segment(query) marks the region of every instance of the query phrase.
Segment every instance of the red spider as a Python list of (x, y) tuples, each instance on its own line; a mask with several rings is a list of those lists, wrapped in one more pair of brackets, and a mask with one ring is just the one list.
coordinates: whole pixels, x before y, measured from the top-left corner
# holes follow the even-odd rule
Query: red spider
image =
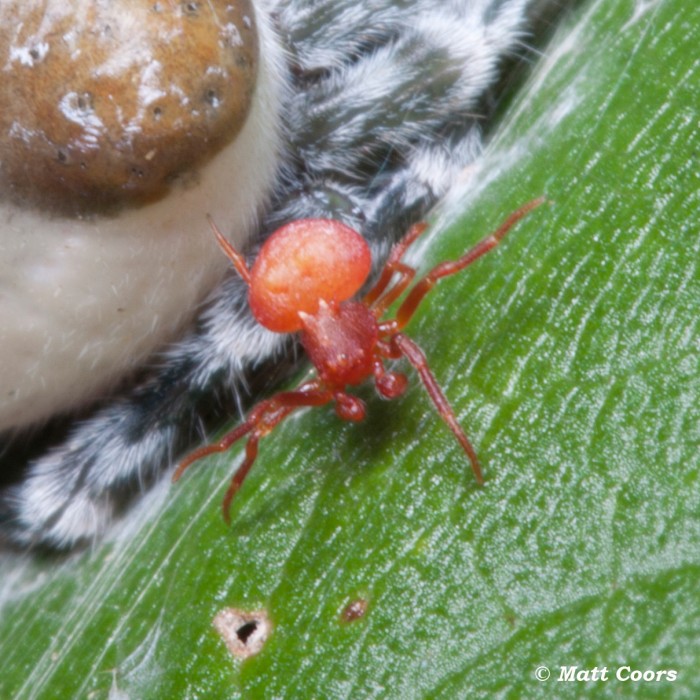
[[(385, 370), (384, 361), (405, 357), (417, 371), (438, 412), (454, 434), (468, 457), (478, 484), (483, 484), (481, 469), (474, 449), (457, 421), (452, 409), (435, 379), (419, 346), (401, 331), (411, 318), (424, 297), (440, 279), (457, 273), (496, 246), (517, 221), (545, 200), (540, 198), (526, 204), (509, 216), (499, 229), (482, 240), (457, 260), (442, 262), (416, 283), (397, 310), (395, 318), (380, 320), (389, 306), (401, 296), (414, 278), (416, 271), (401, 261), (406, 250), (427, 229), (424, 223), (414, 225), (403, 239), (394, 246), (376, 284), (360, 301), (349, 300), (363, 284), (371, 271), (371, 257), (368, 245), (360, 234), (338, 221), (321, 219), (306, 219), (295, 221), (280, 228), (267, 240), (250, 270), (242, 256), (210, 221), (218, 242), (249, 288), (249, 304), (256, 319), (268, 329), (283, 333), (300, 331), (300, 340), (316, 370), (317, 377), (300, 385), (296, 390), (281, 392), (256, 404), (244, 422), (215, 443), (196, 450), (181, 462), (173, 476), (175, 482), (192, 463), (209, 454), (224, 451), (248, 434), (245, 459), (234, 475), (223, 501), (224, 518), (228, 524), (231, 503), (256, 459), (259, 440), (270, 432), (296, 408), (334, 403), (337, 415), (343, 420), (358, 421), (365, 417), (367, 407), (360, 399), (346, 392), (347, 386), (358, 385), (373, 375), (378, 393), (385, 399), (396, 399), (406, 390), (408, 380), (404, 374)], [(399, 276), (394, 285), (390, 284), (395, 274)]]

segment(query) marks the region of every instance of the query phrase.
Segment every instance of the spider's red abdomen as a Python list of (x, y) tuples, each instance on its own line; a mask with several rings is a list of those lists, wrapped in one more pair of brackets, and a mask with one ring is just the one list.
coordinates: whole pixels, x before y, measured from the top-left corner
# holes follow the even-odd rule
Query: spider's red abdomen
[(317, 312), (313, 314), (301, 313), (302, 325), (301, 342), (323, 381), (331, 385), (343, 386), (360, 384), (372, 375), (375, 355), (375, 349), (379, 334), (377, 322), (371, 310), (360, 302), (348, 302), (340, 304), (329, 304), (322, 301)]
[(316, 314), (321, 299), (331, 303), (339, 303), (352, 297), (360, 288), (370, 272), (371, 258), (369, 247), (361, 235), (349, 227), (337, 221), (321, 219), (304, 219), (289, 223), (276, 231), (264, 244), (250, 272), (249, 304), (256, 319), (268, 329), (279, 332), (295, 332), (303, 327), (298, 313)]

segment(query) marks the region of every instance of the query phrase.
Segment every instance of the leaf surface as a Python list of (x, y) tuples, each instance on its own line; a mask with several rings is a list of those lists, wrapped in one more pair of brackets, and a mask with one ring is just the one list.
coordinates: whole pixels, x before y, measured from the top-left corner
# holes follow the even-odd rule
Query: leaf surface
[[(433, 410), (417, 379), (401, 402), (380, 402), (368, 386), (359, 391), (370, 407), (364, 425), (341, 424), (329, 410), (305, 411), (264, 440), (257, 465), (234, 503), (232, 529), (221, 522), (219, 502), (241, 449), (196, 467), (175, 487), (161, 486), (106, 544), (61, 562), (4, 558), (0, 588), (0, 698), (105, 697), (120, 690), (132, 698), (610, 697), (693, 698), (700, 696), (700, 497), (699, 223), (700, 202), (700, 5), (679, 0), (598, 1), (582, 4), (555, 38), (518, 100), (507, 112), (484, 158), (466, 173), (457, 193), (437, 211), (428, 239), (415, 247), (421, 268), (461, 253), (525, 201), (545, 193), (550, 201), (517, 226), (500, 247), (460, 276), (441, 282), (407, 330), (423, 349), (480, 456), (488, 483), (479, 489), (459, 447)], [(260, 655), (234, 662), (212, 626), (213, 616), (224, 607), (268, 611), (274, 628)], [(609, 668), (609, 681), (558, 682), (562, 666)], [(615, 671), (676, 669), (676, 681), (618, 681)], [(361, 599), (368, 607), (363, 617), (345, 622), (343, 609)], [(549, 667), (549, 681), (534, 678), (539, 666)]]

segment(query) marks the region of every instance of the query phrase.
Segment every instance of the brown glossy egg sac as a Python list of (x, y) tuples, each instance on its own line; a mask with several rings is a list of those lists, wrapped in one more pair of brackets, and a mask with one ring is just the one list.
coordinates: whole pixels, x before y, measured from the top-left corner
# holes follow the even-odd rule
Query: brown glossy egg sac
[(252, 0), (189, 2), (164, 0), (5, 0), (0, 3), (0, 430), (21, 427), (82, 404), (115, 382), (180, 330), (228, 266), (206, 223), (208, 212), (238, 247), (248, 236), (271, 187), (278, 161), (281, 49), (262, 12), (257, 16)]

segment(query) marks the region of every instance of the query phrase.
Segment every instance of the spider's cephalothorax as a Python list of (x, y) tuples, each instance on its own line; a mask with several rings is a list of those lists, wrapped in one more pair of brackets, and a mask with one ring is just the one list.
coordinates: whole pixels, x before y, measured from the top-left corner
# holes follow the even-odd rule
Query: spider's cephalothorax
[[(29, 367), (9, 375), (13, 386), (2, 386), (0, 404), (9, 425), (0, 450), (0, 538), (25, 547), (36, 543), (63, 548), (97, 537), (132, 494), (168, 470), (176, 457), (201, 439), (206, 419), (240, 390), (253, 367), (269, 366), (290, 348), (288, 332), (255, 319), (256, 302), (239, 274), (223, 275), (221, 255), (204, 232), (204, 216), (209, 210), (236, 246), (254, 252), (275, 230), (301, 219), (333, 219), (361, 232), (378, 268), (393, 244), (439, 200), (480, 152), (483, 131), (506, 58), (526, 53), (524, 42), (538, 16), (559, 0), (248, 0), (255, 17), (240, 31), (257, 32), (258, 50), (248, 67), (249, 113), (230, 146), (234, 164), (216, 154), (198, 164), (192, 177), (176, 178), (174, 203), (140, 197), (147, 205), (145, 223), (127, 231), (116, 218), (98, 222), (97, 231), (78, 238), (62, 217), (52, 221), (59, 234), (43, 234), (32, 225), (16, 247), (0, 244), (3, 326), (2, 367)], [(341, 290), (322, 307), (300, 310), (301, 337), (325, 387), (343, 385), (332, 398), (342, 418), (360, 418), (364, 409), (344, 389), (369, 371), (383, 397), (400, 395), (406, 379), (383, 368), (377, 360), (404, 354), (427, 380), (427, 364), (399, 331), (425, 286), (414, 286), (392, 327), (380, 318), (396, 296), (389, 276), (379, 275), (378, 290), (359, 302), (371, 308), (377, 324)], [(72, 87), (76, 77), (68, 69), (56, 84), (65, 86), (69, 117), (109, 108), (126, 114), (118, 96), (123, 89), (144, 93), (133, 80), (114, 88), (105, 102), (79, 99), (94, 90)], [(194, 82), (192, 94), (202, 99), (206, 115), (220, 112), (226, 92)], [(179, 99), (175, 93), (143, 114), (163, 124)], [(19, 331), (33, 330), (40, 340), (29, 345), (6, 342), (11, 323)], [(44, 442), (35, 421), (64, 415)], [(165, 5), (184, 26), (198, 26), (202, 18), (181, 16), (181, 4)], [(142, 166), (161, 164), (159, 148), (144, 145)], [(82, 177), (82, 162), (77, 158), (52, 165), (51, 171), (70, 166)], [(211, 187), (203, 205), (195, 204), (197, 182)], [(179, 49), (169, 53), (175, 64), (188, 66)], [(30, 100), (42, 91), (27, 90), (27, 114), (35, 114)], [(149, 18), (155, 12), (162, 4), (143, 3)], [(405, 269), (392, 262), (400, 288)], [(218, 3), (201, 3), (201, 10), (214, 14)], [(15, 379), (37, 393), (15, 390)], [(15, 235), (17, 217), (4, 217)], [(22, 401), (29, 412), (21, 414), (12, 407)], [(163, 92), (174, 82), (163, 72)], [(229, 25), (213, 23), (214, 36)], [(31, 45), (13, 55), (30, 57)], [(148, 364), (145, 357), (159, 347), (159, 354)], [(235, 37), (220, 36), (224, 48)], [(70, 256), (77, 267), (61, 267)], [(88, 65), (85, 80), (95, 78)], [(16, 70), (28, 69), (18, 58)], [(252, 412), (244, 425), (251, 431)]]
[(423, 224), (416, 224), (393, 249), (376, 284), (361, 301), (348, 300), (360, 289), (370, 272), (370, 250), (362, 236), (342, 223), (333, 220), (307, 219), (294, 222), (274, 232), (262, 248), (251, 271), (247, 268), (244, 258), (225, 238), (212, 222), (217, 239), (246, 284), (253, 314), (262, 325), (279, 332), (301, 331), (301, 342), (316, 370), (317, 377), (304, 383), (297, 390), (280, 393), (259, 403), (244, 422), (215, 444), (198, 449), (182, 462), (172, 478), (177, 481), (188, 466), (205, 455), (226, 450), (243, 436), (248, 436), (245, 460), (235, 474), (223, 502), (224, 518), (228, 521), (231, 502), (257, 457), (258, 442), (295, 409), (334, 402), (337, 415), (344, 420), (357, 421), (365, 418), (366, 408), (361, 400), (347, 392), (347, 387), (359, 384), (373, 376), (379, 394), (386, 399), (397, 399), (408, 385), (405, 375), (385, 370), (384, 361), (405, 357), (419, 374), (438, 412), (452, 431), (469, 458), (476, 480), (482, 484), (483, 477), (476, 453), (433, 375), (421, 348), (401, 331), (413, 315), (424, 297), (441, 278), (456, 274), (495, 247), (515, 223), (544, 199), (536, 199), (511, 214), (501, 227), (478, 243), (457, 260), (441, 263), (419, 280), (398, 309), (396, 317), (382, 320), (387, 307), (402, 296), (415, 276), (415, 270), (401, 261), (407, 249), (426, 228)]

